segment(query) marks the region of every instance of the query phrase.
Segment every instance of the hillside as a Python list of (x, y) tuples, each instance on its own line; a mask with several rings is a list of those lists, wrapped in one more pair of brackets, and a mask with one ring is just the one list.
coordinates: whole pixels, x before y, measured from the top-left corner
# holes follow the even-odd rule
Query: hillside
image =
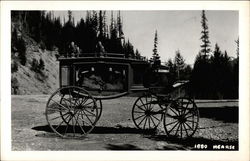
[[(59, 67), (59, 63), (56, 59), (57, 51), (49, 51), (45, 49), (43, 50), (40, 45), (24, 32), (20, 28), (22, 27), (16, 23), (12, 23), (12, 30), (13, 31), (16, 30), (16, 34), (20, 37), (24, 43), (25, 48), (25, 52), (22, 54), (26, 56), (26, 61), (25, 65), (22, 65), (20, 58), (21, 53), (18, 49), (17, 43), (12, 43), (12, 48), (16, 49), (12, 51), (11, 55), (12, 59), (11, 61), (12, 65), (12, 72), (11, 78), (12, 84), (12, 91), (11, 89), (12, 94), (50, 94), (58, 88), (59, 81), (58, 76)], [(43, 67), (36, 69), (36, 66), (38, 66), (40, 61), (43, 61)], [(12, 36), (16, 36), (12, 32)], [(37, 64), (33, 62), (38, 62)], [(13, 69), (14, 65), (14, 71)]]

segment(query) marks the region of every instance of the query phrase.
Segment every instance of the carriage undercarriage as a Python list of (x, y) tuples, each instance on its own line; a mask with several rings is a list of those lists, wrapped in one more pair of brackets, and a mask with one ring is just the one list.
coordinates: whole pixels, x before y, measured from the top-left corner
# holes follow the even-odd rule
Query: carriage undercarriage
[[(62, 87), (52, 94), (47, 103), (45, 113), (47, 122), (53, 131), (58, 135), (64, 138), (83, 138), (93, 130), (101, 116), (103, 108), (102, 103), (102, 99), (112, 99), (121, 97), (135, 91), (132, 84), (135, 78), (131, 78), (131, 70), (135, 72), (131, 67), (147, 66), (149, 65), (138, 61), (131, 65), (123, 59), (117, 59), (122, 63), (115, 66), (107, 59), (100, 61), (100, 57), (96, 62), (95, 70), (97, 70), (98, 65), (109, 66), (108, 69), (118, 67), (124, 77), (122, 81), (126, 83), (122, 85), (123, 89), (114, 89), (112, 85), (110, 85), (113, 91), (120, 91), (114, 94), (114, 92), (110, 95), (101, 95), (104, 90), (109, 92), (112, 91), (106, 88), (97, 89), (97, 88), (91, 90), (89, 87), (83, 86), (78, 83), (81, 80), (76, 81), (76, 74), (80, 74), (81, 69), (86, 76), (87, 69), (85, 64), (90, 64), (89, 71), (93, 71), (93, 66), (91, 66), (93, 59), (83, 60), (70, 60), (64, 59), (60, 60), (60, 85)], [(144, 87), (137, 91), (143, 91), (141, 96), (137, 98), (132, 108), (132, 119), (136, 127), (146, 132), (150, 130), (156, 130), (158, 126), (162, 123), (167, 136), (172, 137), (185, 138), (193, 136), (198, 127), (199, 117), (199, 112), (194, 100), (188, 97), (173, 97), (169, 94), (163, 94), (159, 92), (155, 92), (153, 87), (145, 88)], [(61, 79), (65, 77), (62, 69), (66, 67), (70, 70), (65, 73), (72, 73), (67, 76), (68, 80), (65, 81)], [(84, 66), (84, 70), (78, 67), (80, 63), (80, 67)]]

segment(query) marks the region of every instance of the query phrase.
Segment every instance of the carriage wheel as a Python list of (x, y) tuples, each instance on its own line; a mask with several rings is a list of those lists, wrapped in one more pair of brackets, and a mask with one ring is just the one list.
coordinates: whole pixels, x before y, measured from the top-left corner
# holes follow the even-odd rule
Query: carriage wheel
[(85, 136), (92, 131), (98, 119), (98, 111), (95, 99), (85, 90), (83, 88), (72, 86), (68, 87), (64, 87), (59, 89), (54, 93), (52, 95), (49, 99), (46, 106), (46, 112), (45, 110), (46, 119), (49, 125), (54, 132), (60, 136), (66, 138), (79, 138)]
[(148, 130), (152, 129), (156, 129), (157, 127), (160, 123), (162, 119), (162, 113), (159, 111), (162, 111), (162, 108), (158, 103), (157, 97), (149, 94), (148, 95), (144, 95), (138, 98), (135, 102), (133, 106), (132, 113), (132, 118), (135, 125), (138, 129)]
[(199, 117), (199, 112), (197, 107), (194, 101), (188, 98), (178, 98), (170, 103), (167, 108), (165, 112), (163, 125), (164, 125), (165, 132), (166, 132), (168, 136), (171, 136), (180, 138), (184, 138), (191, 137), (196, 131), (198, 127)]

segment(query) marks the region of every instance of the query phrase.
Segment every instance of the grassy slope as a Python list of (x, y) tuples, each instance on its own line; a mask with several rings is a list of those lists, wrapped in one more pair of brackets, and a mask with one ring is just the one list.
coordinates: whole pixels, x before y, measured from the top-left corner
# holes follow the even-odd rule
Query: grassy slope
[[(24, 40), (26, 44), (26, 52), (27, 62), (25, 66), (24, 66), (19, 63), (18, 64), (18, 71), (14, 73), (12, 73), (12, 77), (13, 77), (17, 78), (19, 85), (19, 89), (18, 94), (49, 94), (56, 90), (58, 87), (58, 78), (59, 64), (56, 60), (55, 54), (58, 52), (54, 51), (43, 51), (35, 41), (28, 36), (27, 35), (23, 35)], [(31, 68), (32, 60), (35, 59), (40, 60), (40, 58), (42, 58), (45, 64), (45, 68), (43, 71), (45, 77), (42, 77), (40, 74), (36, 73), (29, 68)]]

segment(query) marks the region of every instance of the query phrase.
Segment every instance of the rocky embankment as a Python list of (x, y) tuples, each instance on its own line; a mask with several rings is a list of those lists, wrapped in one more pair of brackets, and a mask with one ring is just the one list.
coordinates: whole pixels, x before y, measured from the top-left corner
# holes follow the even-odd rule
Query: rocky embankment
[[(59, 63), (56, 57), (58, 54), (57, 50), (51, 51), (41, 48), (42, 44), (35, 41), (19, 28), (18, 24), (12, 24), (12, 30), (16, 30), (17, 39), (21, 39), (24, 45), (24, 52), (22, 53), (18, 49), (17, 43), (13, 43), (13, 39), (12, 42), (11, 63), (12, 69), (11, 80), (12, 94), (19, 94), (23, 95), (28, 94), (50, 94), (58, 88), (59, 80), (58, 81)], [(22, 59), (25, 55), (26, 62), (21, 64), (20, 54), (23, 54)]]

